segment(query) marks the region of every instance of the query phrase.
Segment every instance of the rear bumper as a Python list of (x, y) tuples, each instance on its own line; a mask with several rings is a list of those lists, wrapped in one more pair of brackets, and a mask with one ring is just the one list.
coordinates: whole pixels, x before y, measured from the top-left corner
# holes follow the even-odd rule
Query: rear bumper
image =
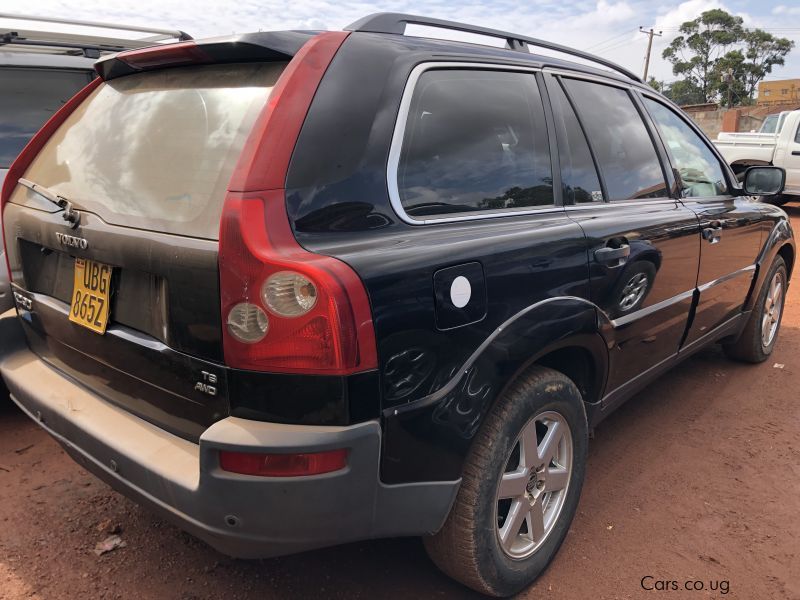
[[(385, 486), (379, 480), (381, 429), (377, 420), (346, 427), (297, 426), (252, 421), (230, 417), (215, 423), (201, 435), (199, 445), (181, 439), (111, 404), (42, 361), (28, 349), (14, 310), (0, 316), (0, 370), (17, 405), (56, 439), (77, 462), (123, 494), (147, 506), (227, 555), (245, 558), (268, 557), (369, 538), (420, 535), (438, 530), (444, 522), (460, 482), (439, 482)], [(348, 466), (344, 470), (319, 476), (288, 478), (260, 478), (224, 472), (218, 466), (219, 449), (265, 452), (312, 452), (336, 448), (349, 448)]]

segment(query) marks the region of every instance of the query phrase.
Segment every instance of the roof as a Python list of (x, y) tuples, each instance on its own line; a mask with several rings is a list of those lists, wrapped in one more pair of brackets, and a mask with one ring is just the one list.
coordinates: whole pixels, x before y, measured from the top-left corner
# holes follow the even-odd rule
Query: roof
[(506, 44), (505, 49), (509, 52), (529, 55), (531, 46), (563, 54), (599, 65), (623, 75), (627, 78), (641, 84), (641, 78), (627, 69), (611, 61), (595, 55), (550, 41), (510, 32), (452, 21), (401, 13), (384, 13), (371, 14), (349, 25), (346, 30), (358, 32), (368, 32), (384, 34), (405, 35), (408, 25), (416, 25), (434, 29), (453, 31), (504, 40)]

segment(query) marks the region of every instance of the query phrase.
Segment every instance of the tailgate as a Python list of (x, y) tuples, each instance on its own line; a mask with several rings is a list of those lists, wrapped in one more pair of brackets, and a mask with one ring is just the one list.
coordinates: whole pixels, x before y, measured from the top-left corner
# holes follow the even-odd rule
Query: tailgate
[[(187, 439), (194, 439), (213, 422), (229, 414), (222, 350), (218, 261), (219, 220), (229, 180), (246, 139), (285, 63), (249, 63), (172, 68), (124, 76), (99, 85), (54, 133), (22, 176), (71, 202), (81, 217), (75, 229), (62, 218), (64, 212), (33, 190), (18, 184), (3, 212), (3, 224), (18, 306), (30, 347), (41, 357), (105, 398)], [(86, 259), (112, 269), (108, 294), (109, 318), (103, 334), (69, 320), (77, 265)]]

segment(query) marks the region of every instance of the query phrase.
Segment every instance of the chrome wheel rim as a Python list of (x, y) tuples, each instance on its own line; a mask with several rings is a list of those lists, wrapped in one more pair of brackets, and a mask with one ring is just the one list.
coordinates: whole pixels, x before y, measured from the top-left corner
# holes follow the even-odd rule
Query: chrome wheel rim
[(762, 345), (766, 348), (774, 341), (779, 325), (783, 306), (785, 283), (783, 272), (777, 271), (770, 282), (764, 304), (762, 316), (761, 333)]
[(569, 425), (562, 415), (553, 411), (546, 411), (532, 418), (525, 426), (512, 447), (506, 466), (498, 485), (495, 506), (496, 531), (501, 548), (506, 555), (514, 559), (525, 559), (538, 550), (552, 531), (563, 508), (568, 491), (573, 462), (573, 445)]
[(628, 310), (634, 306), (642, 299), (647, 287), (648, 279), (646, 273), (636, 273), (628, 282), (623, 289), (619, 303), (620, 308), (624, 311)]

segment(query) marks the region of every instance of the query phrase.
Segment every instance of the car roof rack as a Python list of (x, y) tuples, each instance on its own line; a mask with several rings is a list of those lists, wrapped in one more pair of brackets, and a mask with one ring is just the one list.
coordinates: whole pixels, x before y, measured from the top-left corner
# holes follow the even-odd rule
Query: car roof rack
[(506, 48), (515, 51), (529, 53), (529, 46), (533, 46), (559, 52), (583, 59), (601, 65), (618, 72), (635, 81), (641, 83), (641, 78), (627, 69), (613, 62), (579, 50), (544, 40), (529, 37), (509, 32), (441, 19), (424, 17), (409, 14), (384, 12), (371, 14), (351, 24), (344, 29), (351, 31), (393, 34), (403, 35), (407, 25), (412, 24), (451, 30), (487, 36), (506, 40)]
[(0, 49), (22, 51), (42, 51), (50, 53), (81, 55), (90, 58), (98, 58), (103, 54), (150, 46), (165, 42), (191, 40), (191, 36), (183, 31), (112, 23), (101, 23), (92, 21), (64, 19), (8, 13), (0, 13), (0, 19), (18, 22), (29, 22), (33, 24), (50, 23), (57, 25), (101, 30), (126, 31), (145, 34), (128, 38), (109, 35), (109, 31), (97, 33), (72, 33), (49, 30), (54, 28), (36, 28), (0, 27)]

